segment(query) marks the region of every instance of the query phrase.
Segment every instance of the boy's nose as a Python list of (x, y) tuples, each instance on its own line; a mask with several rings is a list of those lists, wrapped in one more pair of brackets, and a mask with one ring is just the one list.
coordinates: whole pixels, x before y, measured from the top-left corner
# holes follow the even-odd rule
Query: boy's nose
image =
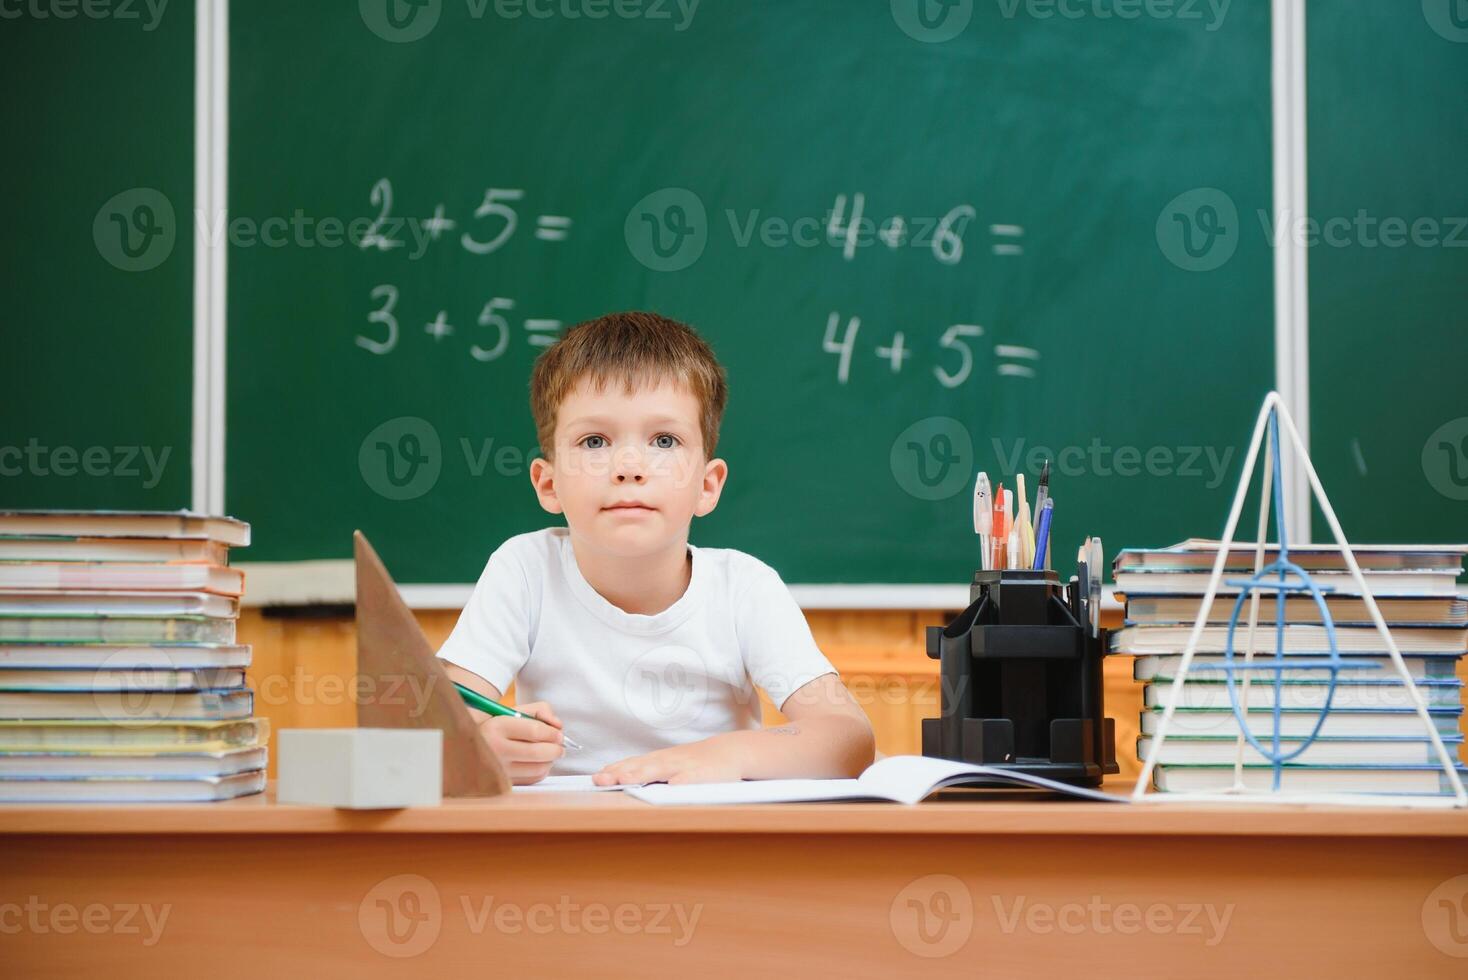
[(630, 480), (637, 483), (642, 483), (646, 478), (646, 468), (641, 454), (634, 452), (623, 452), (616, 455), (614, 477), (618, 483), (624, 483)]

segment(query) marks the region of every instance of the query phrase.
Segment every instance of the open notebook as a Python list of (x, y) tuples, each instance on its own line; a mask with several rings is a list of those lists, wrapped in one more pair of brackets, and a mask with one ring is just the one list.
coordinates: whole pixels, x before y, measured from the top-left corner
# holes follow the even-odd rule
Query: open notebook
[(511, 788), (513, 793), (544, 792), (622, 791), (629, 788), (631, 784), (602, 786), (594, 784), (592, 774), (581, 775), (550, 775), (533, 784), (516, 785)]
[(869, 800), (916, 804), (939, 789), (975, 779), (1001, 780), (1018, 788), (1031, 788), (1056, 792), (1088, 800), (1127, 803), (1128, 798), (1059, 782), (1011, 770), (913, 755), (882, 758), (855, 779), (782, 779), (676, 785), (659, 783), (625, 788), (628, 795), (656, 805), (696, 805)]

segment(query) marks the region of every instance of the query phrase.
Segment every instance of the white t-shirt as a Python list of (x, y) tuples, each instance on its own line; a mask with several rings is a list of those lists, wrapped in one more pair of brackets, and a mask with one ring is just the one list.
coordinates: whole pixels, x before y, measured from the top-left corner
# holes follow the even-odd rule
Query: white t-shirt
[(583, 750), (568, 749), (551, 771), (555, 774), (593, 773), (611, 762), (731, 731), (759, 728), (762, 707), (752, 685), (761, 687), (777, 707), (808, 681), (834, 670), (817, 646), (801, 610), (774, 569), (750, 555), (731, 549), (688, 547), (692, 557), (691, 582), (682, 597), (657, 615), (629, 614), (592, 589), (577, 566), (567, 527), (553, 527), (508, 538), (490, 557), (461, 616), (437, 656), (481, 676), (503, 693), (515, 681), (517, 702), (547, 701)]

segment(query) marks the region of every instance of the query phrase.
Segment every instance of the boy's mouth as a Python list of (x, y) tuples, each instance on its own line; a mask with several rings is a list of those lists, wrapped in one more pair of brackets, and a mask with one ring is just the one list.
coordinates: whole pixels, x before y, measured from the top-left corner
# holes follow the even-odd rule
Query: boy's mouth
[(656, 509), (643, 504), (632, 502), (624, 502), (611, 505), (603, 509), (609, 511), (628, 513), (649, 513)]

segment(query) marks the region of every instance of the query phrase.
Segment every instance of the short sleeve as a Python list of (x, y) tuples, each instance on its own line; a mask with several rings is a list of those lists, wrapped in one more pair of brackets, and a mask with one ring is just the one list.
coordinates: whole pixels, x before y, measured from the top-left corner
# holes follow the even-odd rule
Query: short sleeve
[(763, 563), (751, 562), (749, 575), (752, 580), (739, 601), (735, 613), (741, 654), (750, 677), (770, 698), (777, 708), (781, 708), (788, 697), (813, 679), (835, 671), (817, 645), (804, 615), (787, 587), (774, 569)]
[(490, 683), (503, 695), (529, 657), (532, 595), (524, 565), (509, 549), (502, 545), (491, 556), (454, 628), (436, 656), (472, 672)]

